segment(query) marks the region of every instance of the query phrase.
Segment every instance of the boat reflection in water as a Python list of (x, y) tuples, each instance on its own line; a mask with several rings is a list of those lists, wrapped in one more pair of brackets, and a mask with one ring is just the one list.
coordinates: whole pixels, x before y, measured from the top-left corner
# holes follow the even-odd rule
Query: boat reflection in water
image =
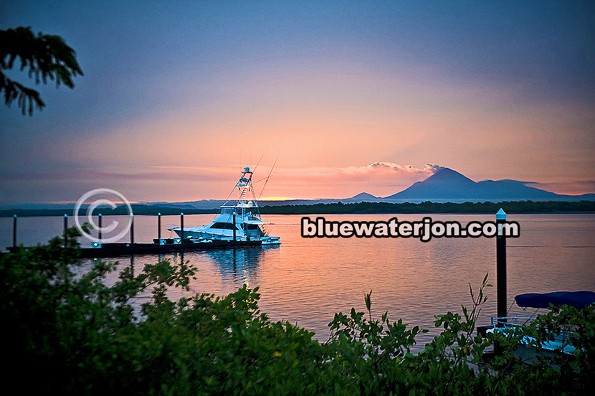
[(268, 248), (246, 248), (242, 249), (235, 249), (212, 251), (206, 252), (206, 256), (219, 268), (223, 282), (230, 281), (235, 284), (242, 283), (251, 284), (257, 278), (259, 265), (262, 261)]
[(224, 295), (235, 291), (244, 284), (251, 288), (258, 286), (259, 280), (259, 271), (260, 267), (267, 257), (267, 254), (276, 250), (275, 246), (263, 246), (232, 249), (222, 249), (192, 252), (182, 252), (171, 255), (166, 255), (161, 258), (170, 260), (172, 264), (177, 265), (187, 262), (196, 267), (197, 271), (195, 275), (196, 279), (190, 283), (191, 291), (201, 293), (205, 292), (220, 295)]

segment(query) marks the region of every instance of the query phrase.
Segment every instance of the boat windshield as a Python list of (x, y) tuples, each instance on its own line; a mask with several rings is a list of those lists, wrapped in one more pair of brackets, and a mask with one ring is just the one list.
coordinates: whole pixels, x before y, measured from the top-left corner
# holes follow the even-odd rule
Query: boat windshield
[(238, 230), (237, 226), (236, 226), (231, 223), (216, 222), (209, 227), (212, 229), (234, 229)]

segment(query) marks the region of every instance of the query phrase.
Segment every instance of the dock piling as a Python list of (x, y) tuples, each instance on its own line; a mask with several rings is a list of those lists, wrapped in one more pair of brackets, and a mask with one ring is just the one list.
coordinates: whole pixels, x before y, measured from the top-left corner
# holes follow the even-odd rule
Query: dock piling
[(159, 213), (157, 214), (158, 218), (157, 231), (157, 237), (159, 241), (161, 238), (161, 213)]
[(506, 221), (506, 214), (502, 208), (496, 213), (496, 223), (498, 228), (496, 242), (497, 266), (497, 322), (505, 323), (507, 314), (507, 281), (506, 258), (506, 237), (504, 234), (503, 226)]
[(133, 246), (134, 244), (134, 217), (133, 213), (130, 213), (130, 242)]
[(101, 243), (102, 235), (102, 215), (100, 212), (98, 215), (98, 237), (99, 243)]
[(68, 215), (66, 214), (64, 214), (63, 221), (63, 231), (64, 243), (64, 247), (67, 247), (67, 237), (68, 219)]
[(184, 243), (184, 213), (180, 213), (180, 218), (181, 230), (180, 234), (181, 238), (181, 243)]
[(17, 244), (17, 216), (15, 213), (13, 216), (13, 247), (16, 248)]
[(233, 217), (233, 241), (235, 242), (237, 241), (236, 234), (236, 215), (234, 212)]

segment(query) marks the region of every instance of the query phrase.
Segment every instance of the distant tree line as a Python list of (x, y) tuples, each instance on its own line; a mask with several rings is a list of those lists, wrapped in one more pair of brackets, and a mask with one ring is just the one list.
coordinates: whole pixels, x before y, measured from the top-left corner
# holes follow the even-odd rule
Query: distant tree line
[(346, 203), (324, 203), (309, 205), (299, 205), (265, 206), (261, 208), (261, 213), (266, 214), (411, 214), (434, 213), (449, 214), (453, 213), (482, 214), (495, 214), (501, 207), (508, 213), (595, 213), (595, 201), (589, 201), (570, 202), (556, 201), (539, 202), (533, 201), (522, 201), (488, 202), (474, 203), (470, 202), (462, 203), (437, 203), (428, 201), (420, 203), (396, 203), (374, 202)]
[[(427, 214), (495, 214), (501, 207), (508, 213), (522, 214), (520, 213), (595, 213), (595, 201), (584, 201), (574, 202), (552, 201), (543, 202), (535, 201), (506, 201), (496, 203), (490, 202), (474, 203), (470, 202), (462, 203), (437, 203), (433, 202), (411, 203), (395, 203), (373, 202), (349, 203), (323, 203), (307, 205), (286, 205), (272, 206), (266, 205), (261, 208), (261, 214)], [(211, 214), (218, 213), (219, 208), (207, 209), (200, 209), (184, 207), (169, 207), (135, 204), (131, 206), (135, 215), (178, 215), (182, 212), (189, 215), (194, 214)], [(72, 213), (72, 209), (9, 209), (0, 211), (0, 217), (11, 217), (15, 214), (20, 217), (47, 216), (59, 216)], [(119, 206), (114, 209), (107, 209), (101, 214), (106, 215), (124, 215), (128, 214), (126, 206)]]

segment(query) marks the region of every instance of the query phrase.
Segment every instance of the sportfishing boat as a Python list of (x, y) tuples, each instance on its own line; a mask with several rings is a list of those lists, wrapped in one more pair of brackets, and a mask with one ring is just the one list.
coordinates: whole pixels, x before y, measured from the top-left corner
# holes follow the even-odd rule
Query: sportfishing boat
[(167, 230), (174, 231), (180, 238), (189, 239), (198, 243), (214, 241), (260, 241), (262, 245), (277, 245), (281, 243), (279, 236), (270, 236), (265, 227), (267, 223), (263, 222), (255, 194), (252, 182), (253, 173), (249, 167), (245, 167), (234, 187), (238, 195), (236, 202), (228, 200), (220, 207), (220, 212), (211, 223), (203, 226), (193, 227), (171, 227)]

